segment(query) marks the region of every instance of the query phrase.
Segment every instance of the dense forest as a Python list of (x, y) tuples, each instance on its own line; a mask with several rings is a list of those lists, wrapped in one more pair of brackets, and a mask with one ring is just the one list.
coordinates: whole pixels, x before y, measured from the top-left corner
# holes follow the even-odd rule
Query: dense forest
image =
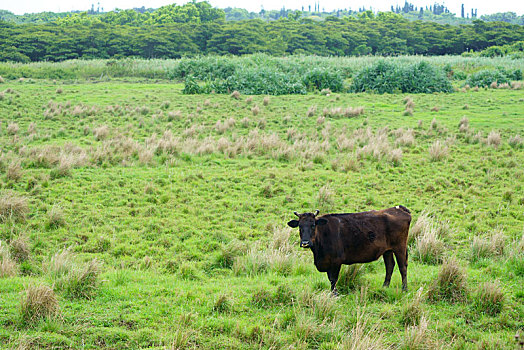
[(17, 24), (10, 21), (0, 21), (0, 60), (21, 62), (40, 61), (60, 61), (70, 59), (138, 57), (147, 58), (175, 58), (209, 54), (224, 55), (240, 55), (258, 53), (283, 56), (297, 54), (311, 54), (323, 56), (364, 55), (403, 55), (407, 54), (430, 55), (453, 55), (484, 50), (493, 46), (506, 47), (524, 39), (524, 26), (502, 22), (488, 22), (476, 19), (472, 24), (454, 26), (419, 20), (412, 21), (394, 12), (380, 12), (376, 15), (371, 11), (360, 12), (356, 17), (350, 16), (343, 17), (331, 16), (320, 21), (301, 17), (299, 12), (273, 21), (258, 19), (235, 21), (225, 21), (225, 10), (213, 8), (208, 2), (191, 2), (182, 6), (172, 5), (162, 7), (154, 11), (125, 10), (102, 13), (95, 11), (59, 16), (50, 21), (41, 23)]

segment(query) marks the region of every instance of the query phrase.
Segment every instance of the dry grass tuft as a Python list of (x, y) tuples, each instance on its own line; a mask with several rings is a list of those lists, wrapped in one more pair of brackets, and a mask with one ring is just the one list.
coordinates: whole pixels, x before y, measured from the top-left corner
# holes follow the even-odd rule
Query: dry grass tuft
[(73, 268), (73, 262), (74, 256), (71, 248), (66, 248), (56, 253), (50, 258), (49, 262), (43, 264), (43, 270), (51, 276), (51, 278), (56, 279), (61, 277), (69, 273)]
[(406, 97), (404, 100), (405, 105), (405, 109), (407, 110), (409, 109), (413, 111), (415, 107), (415, 104), (411, 97)]
[(5, 222), (11, 219), (16, 221), (25, 219), (25, 217), (29, 210), (26, 197), (19, 196), (12, 191), (8, 191), (3, 193), (0, 197), (0, 222)]
[(432, 130), (436, 130), (438, 127), (438, 123), (436, 119), (437, 118), (433, 118), (430, 125), (430, 129)]
[(6, 174), (7, 179), (16, 182), (22, 178), (23, 174), (23, 173), (20, 160), (14, 160), (8, 165), (7, 169)]
[(10, 247), (11, 255), (13, 259), (20, 263), (29, 260), (30, 254), (30, 250), (28, 238), (23, 234), (17, 235), (17, 237), (10, 241)]
[(396, 139), (395, 143), (398, 145), (405, 146), (413, 146), (415, 143), (415, 131), (412, 129), (405, 129), (401, 128), (396, 130), (392, 133), (395, 135)]
[(492, 146), (495, 148), (498, 148), (501, 143), (501, 134), (493, 130), (488, 134), (487, 141), (487, 145)]
[(524, 141), (522, 137), (518, 134), (516, 134), (508, 139), (508, 144), (512, 147), (518, 149), (522, 148), (524, 145)]
[(0, 240), (0, 278), (11, 277), (16, 275), (18, 271), (18, 268), (15, 261), (11, 257), (9, 247)]
[(494, 256), (503, 256), (505, 247), (506, 239), (505, 235), (501, 229), (497, 229), (493, 231), (488, 237), (484, 238), (476, 236), (473, 239), (471, 247), (471, 253), (473, 261), (477, 260), (481, 258), (486, 258)]
[(99, 283), (98, 278), (101, 272), (101, 263), (95, 258), (87, 263), (83, 266), (73, 266), (69, 272), (56, 280), (55, 285), (58, 290), (63, 290), (68, 297), (73, 298), (84, 298), (88, 299), (94, 296), (97, 290)]
[(439, 349), (442, 347), (434, 340), (434, 336), (428, 328), (428, 322), (426, 317), (422, 316), (418, 325), (409, 326), (406, 330), (404, 336), (401, 341), (399, 345), (399, 349), (404, 350), (428, 350)]
[(104, 125), (93, 129), (93, 133), (96, 140), (99, 141), (104, 140), (108, 137), (109, 133), (109, 129), (107, 125)]
[(66, 223), (63, 210), (59, 205), (53, 205), (49, 211), (48, 209), (47, 216), (48, 217), (47, 226), (50, 228), (57, 228), (61, 226), (64, 226)]
[(439, 112), (440, 108), (441, 107), (435, 106), (431, 108), (431, 112)]
[(19, 125), (17, 123), (11, 122), (13, 123), (9, 123), (7, 127), (7, 131), (8, 135), (12, 135), (12, 136), (16, 135), (19, 131)]
[(421, 286), (412, 300), (412, 301), (402, 307), (401, 311), (401, 315), (400, 322), (405, 326), (414, 326), (419, 324), (423, 317), (422, 301), (423, 297), (423, 290)]
[(423, 210), (415, 223), (411, 227), (409, 231), (408, 244), (415, 242), (418, 237), (422, 235), (431, 228), (432, 224), (432, 218), (426, 210)]
[(0, 77), (0, 84), (5, 83), (5, 81), (3, 77), (1, 75)]
[(444, 159), (448, 157), (449, 153), (449, 148), (444, 143), (439, 140), (437, 140), (430, 146), (428, 151), (429, 151), (430, 160), (433, 161), (439, 161)]
[(245, 101), (246, 104), (251, 104), (253, 100), (254, 99), (250, 96), (251, 97), (247, 97)]
[(493, 282), (486, 282), (481, 284), (475, 296), (474, 300), (474, 304), (477, 310), (490, 315), (495, 316), (499, 314), (502, 310), (504, 305), (505, 299), (505, 295), (498, 281)]
[(383, 350), (388, 348), (383, 343), (381, 332), (378, 332), (375, 327), (368, 327), (367, 322), (369, 322), (365, 318), (365, 312), (362, 310), (357, 310), (357, 319), (356, 323), (351, 330), (349, 335), (341, 342), (339, 349), (344, 350)]
[(326, 184), (320, 188), (316, 197), (317, 208), (323, 212), (329, 212), (332, 208), (334, 204), (334, 198), (335, 194), (333, 190), (329, 184)]
[(236, 90), (232, 92), (230, 96), (233, 98), (238, 100), (240, 97), (240, 92)]
[(522, 82), (512, 81), (511, 84), (511, 89), (515, 90), (519, 90), (524, 89), (524, 82)]
[(50, 287), (43, 285), (29, 285), (23, 293), (21, 298), (19, 311), (22, 322), (26, 324), (30, 324), (45, 318), (51, 318), (57, 315), (59, 310), (58, 302), (54, 292)]
[(495, 89), (499, 86), (498, 85), (497, 81), (495, 81), (490, 84), (490, 88)]
[(414, 110), (411, 108), (406, 108), (403, 112), (403, 116), (413, 116)]
[(466, 275), (465, 271), (459, 266), (456, 260), (453, 258), (444, 262), (440, 269), (437, 279), (434, 281), (429, 290), (428, 296), (433, 300), (444, 300), (452, 302), (461, 301), (465, 300), (468, 294), (467, 290)]
[(468, 118), (464, 116), (460, 121), (459, 124), (459, 131), (462, 132), (467, 132), (469, 129), (469, 120)]
[(419, 260), (425, 263), (431, 264), (435, 264), (441, 261), (444, 250), (444, 246), (443, 242), (439, 239), (438, 231), (435, 226), (431, 226), (423, 230), (422, 234), (417, 237), (415, 241), (415, 257)]
[(259, 109), (258, 105), (256, 105), (252, 107), (251, 110), (252, 114), (255, 116), (257, 116), (260, 112), (260, 107)]
[(317, 106), (312, 106), (310, 107), (309, 107), (306, 113), (307, 118), (308, 117), (311, 117), (315, 115), (317, 110)]
[(264, 106), (268, 106), (270, 101), (270, 100), (269, 96), (265, 96), (263, 100), (263, 104)]

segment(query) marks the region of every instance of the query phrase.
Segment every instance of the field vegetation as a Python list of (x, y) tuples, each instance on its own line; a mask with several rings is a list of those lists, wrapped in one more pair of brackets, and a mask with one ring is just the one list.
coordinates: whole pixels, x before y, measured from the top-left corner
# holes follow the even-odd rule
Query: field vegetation
[[(450, 80), (454, 93), (348, 93), (316, 88), (303, 95), (254, 95), (238, 92), (186, 95), (179, 77), (167, 79), (192, 61), (70, 61), (62, 63), (0, 64), (0, 246), (0, 348), (83, 348), (364, 349), (514, 349), (514, 334), (522, 329), (524, 310), (524, 169), (524, 121), (521, 116), (524, 104), (521, 81), (485, 86), (465, 85), (468, 74), (502, 65), (507, 72), (522, 69), (520, 60), (477, 58), (443, 57), (430, 59), (465, 74), (461, 80)], [(352, 212), (391, 207), (401, 204), (412, 210), (413, 218), (409, 240), (408, 292), (402, 292), (400, 276), (396, 267), (389, 289), (381, 288), (385, 272), (383, 260), (343, 269), (336, 298), (329, 294), (328, 278), (314, 269), (311, 252), (299, 249), (297, 232), (285, 227), (295, 211)], [(338, 72), (355, 72), (364, 58), (297, 58), (299, 68), (315, 62), (331, 62)], [(390, 60), (418, 62), (427, 58), (411, 57)], [(65, 79), (53, 75), (58, 71), (69, 72)], [(364, 67), (372, 66), (376, 58), (368, 58)], [(351, 84), (351, 75), (344, 75), (344, 84)], [(236, 66), (241, 57), (229, 59)]]

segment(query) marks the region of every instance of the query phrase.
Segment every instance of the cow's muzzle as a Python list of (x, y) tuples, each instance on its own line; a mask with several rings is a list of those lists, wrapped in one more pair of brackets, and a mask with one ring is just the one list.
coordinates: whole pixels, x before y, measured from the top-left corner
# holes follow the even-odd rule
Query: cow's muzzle
[(301, 246), (303, 248), (310, 248), (311, 246), (311, 242), (309, 241), (301, 241), (300, 247)]

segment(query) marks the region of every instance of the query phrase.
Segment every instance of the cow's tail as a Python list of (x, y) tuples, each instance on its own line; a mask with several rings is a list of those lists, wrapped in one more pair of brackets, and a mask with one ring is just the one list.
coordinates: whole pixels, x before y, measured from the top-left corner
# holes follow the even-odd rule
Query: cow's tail
[(411, 211), (409, 209), (404, 206), (400, 205), (398, 205), (397, 208), (400, 209), (409, 214), (411, 214)]

